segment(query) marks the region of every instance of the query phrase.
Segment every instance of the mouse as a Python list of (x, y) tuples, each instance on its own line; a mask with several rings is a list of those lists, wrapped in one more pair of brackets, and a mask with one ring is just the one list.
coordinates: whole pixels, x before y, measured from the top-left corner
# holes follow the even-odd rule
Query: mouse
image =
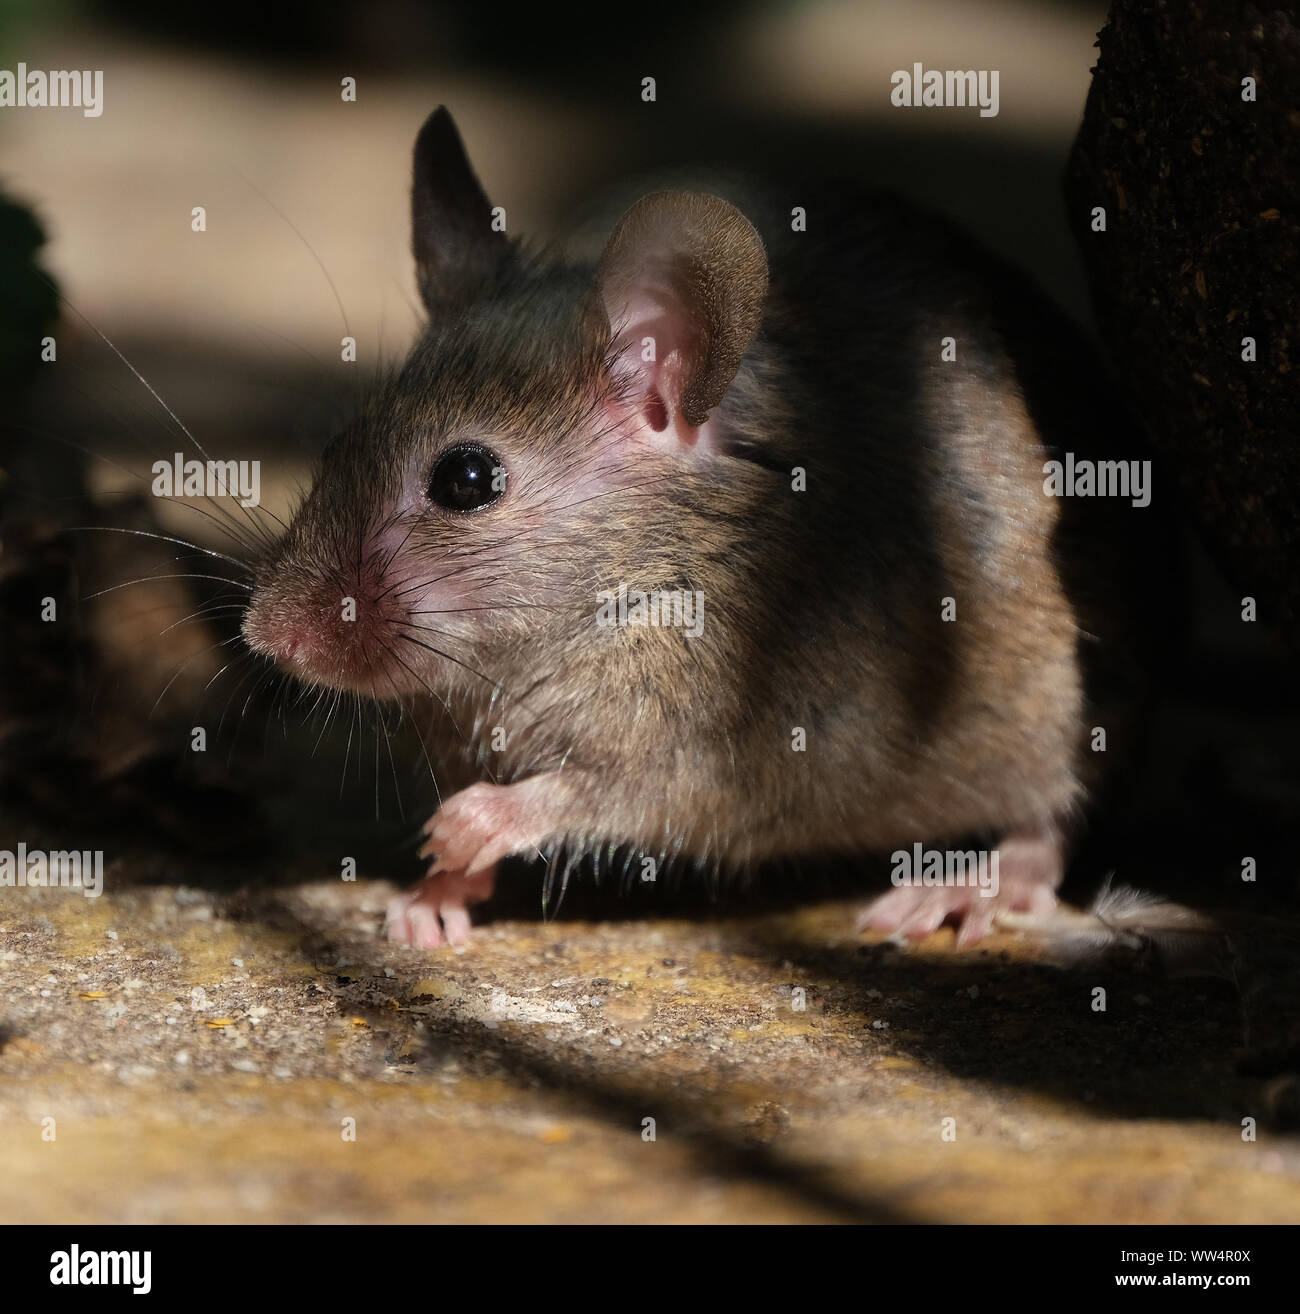
[(988, 935), (998, 915), (1049, 915), (1073, 844), (1128, 735), (1148, 677), (1135, 651), (1142, 514), (1134, 499), (1060, 496), (1049, 485), (1050, 462), (1120, 445), (1124, 412), (1083, 334), (1022, 275), (946, 220), (860, 181), (760, 183), (738, 201), (724, 187), (648, 190), (618, 216), (592, 255), (530, 246), (502, 230), (449, 111), (438, 107), (415, 139), (411, 196), (412, 256), (426, 321), (409, 353), (329, 446), (286, 532), (257, 562), (241, 632), (251, 648), (308, 685), (426, 708), (443, 724), (433, 757), (471, 770), (474, 782), (444, 798), (421, 832), (426, 875), (387, 907), (387, 937), (420, 948), (463, 945), (506, 857), (629, 851), (656, 867), (743, 873), (771, 861), (900, 853), (982, 837), (996, 856), (997, 887), (897, 881), (863, 907), (861, 927), (917, 940), (952, 922), (963, 946)]

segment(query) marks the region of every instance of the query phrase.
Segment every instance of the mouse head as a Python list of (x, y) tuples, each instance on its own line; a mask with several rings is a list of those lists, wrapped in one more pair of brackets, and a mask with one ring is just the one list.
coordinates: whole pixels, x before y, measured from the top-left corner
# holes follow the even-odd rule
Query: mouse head
[(381, 697), (497, 683), (505, 670), (527, 670), (541, 652), (558, 653), (592, 633), (602, 591), (697, 585), (702, 561), (725, 558), (734, 535), (736, 465), (719, 406), (760, 326), (767, 289), (767, 261), (759, 234), (737, 209), (714, 196), (663, 191), (644, 197), (618, 221), (596, 269), (531, 256), (500, 231), (448, 113), (441, 108), (427, 120), (415, 144), (412, 219), (417, 279), (430, 320), (403, 367), (376, 392), (359, 418), (326, 451), (316, 481), (276, 551), (260, 567), (242, 629), (250, 645), (310, 682)]

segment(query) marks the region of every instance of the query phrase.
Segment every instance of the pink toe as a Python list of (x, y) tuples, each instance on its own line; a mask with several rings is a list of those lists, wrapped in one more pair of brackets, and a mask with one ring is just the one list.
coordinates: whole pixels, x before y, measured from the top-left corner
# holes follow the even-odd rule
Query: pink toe
[(385, 932), (387, 939), (396, 942), (411, 942), (411, 930), (407, 915), (408, 901), (407, 897), (397, 897), (389, 901), (386, 911)]
[(898, 891), (880, 896), (871, 902), (859, 915), (856, 928), (860, 931), (869, 929), (889, 933), (895, 931), (907, 915), (909, 905), (897, 897)]
[(948, 911), (942, 898), (933, 898), (919, 907), (913, 914), (904, 921), (900, 929), (906, 938), (914, 940), (924, 939), (939, 927), (944, 921)]
[(957, 938), (957, 944), (959, 948), (975, 943), (984, 938), (991, 932), (994, 914), (993, 899), (977, 899), (971, 910), (963, 920)]
[(428, 904), (421, 902), (412, 905), (407, 916), (412, 930), (411, 943), (420, 948), (436, 948), (442, 944), (443, 938), (437, 914)]
[(451, 905), (442, 908), (442, 921), (447, 943), (453, 946), (461, 946), (469, 941), (471, 933), (471, 926), (469, 914), (463, 906)]

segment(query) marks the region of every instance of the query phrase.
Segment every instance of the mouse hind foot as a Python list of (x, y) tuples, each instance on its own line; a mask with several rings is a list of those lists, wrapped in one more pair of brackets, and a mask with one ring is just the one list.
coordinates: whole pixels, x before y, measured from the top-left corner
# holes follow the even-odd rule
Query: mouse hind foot
[(988, 856), (987, 883), (922, 884), (919, 873), (914, 874), (915, 883), (903, 883), (876, 898), (858, 915), (857, 930), (882, 932), (896, 939), (923, 940), (948, 921), (956, 923), (958, 948), (973, 944), (989, 934), (1000, 914), (1013, 913), (1032, 919), (1050, 916), (1057, 906), (1056, 891), (1063, 877), (1065, 864), (1065, 840), (1059, 829), (1049, 825), (1010, 832)]

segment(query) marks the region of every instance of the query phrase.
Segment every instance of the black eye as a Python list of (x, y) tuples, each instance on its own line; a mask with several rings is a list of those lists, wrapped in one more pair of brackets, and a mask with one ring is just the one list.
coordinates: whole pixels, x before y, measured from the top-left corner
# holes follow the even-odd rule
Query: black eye
[(504, 493), (506, 476), (504, 467), (496, 456), (485, 448), (469, 445), (459, 445), (449, 449), (440, 456), (434, 468), (427, 490), (428, 498), (437, 505), (458, 512), (474, 511), (496, 500)]

